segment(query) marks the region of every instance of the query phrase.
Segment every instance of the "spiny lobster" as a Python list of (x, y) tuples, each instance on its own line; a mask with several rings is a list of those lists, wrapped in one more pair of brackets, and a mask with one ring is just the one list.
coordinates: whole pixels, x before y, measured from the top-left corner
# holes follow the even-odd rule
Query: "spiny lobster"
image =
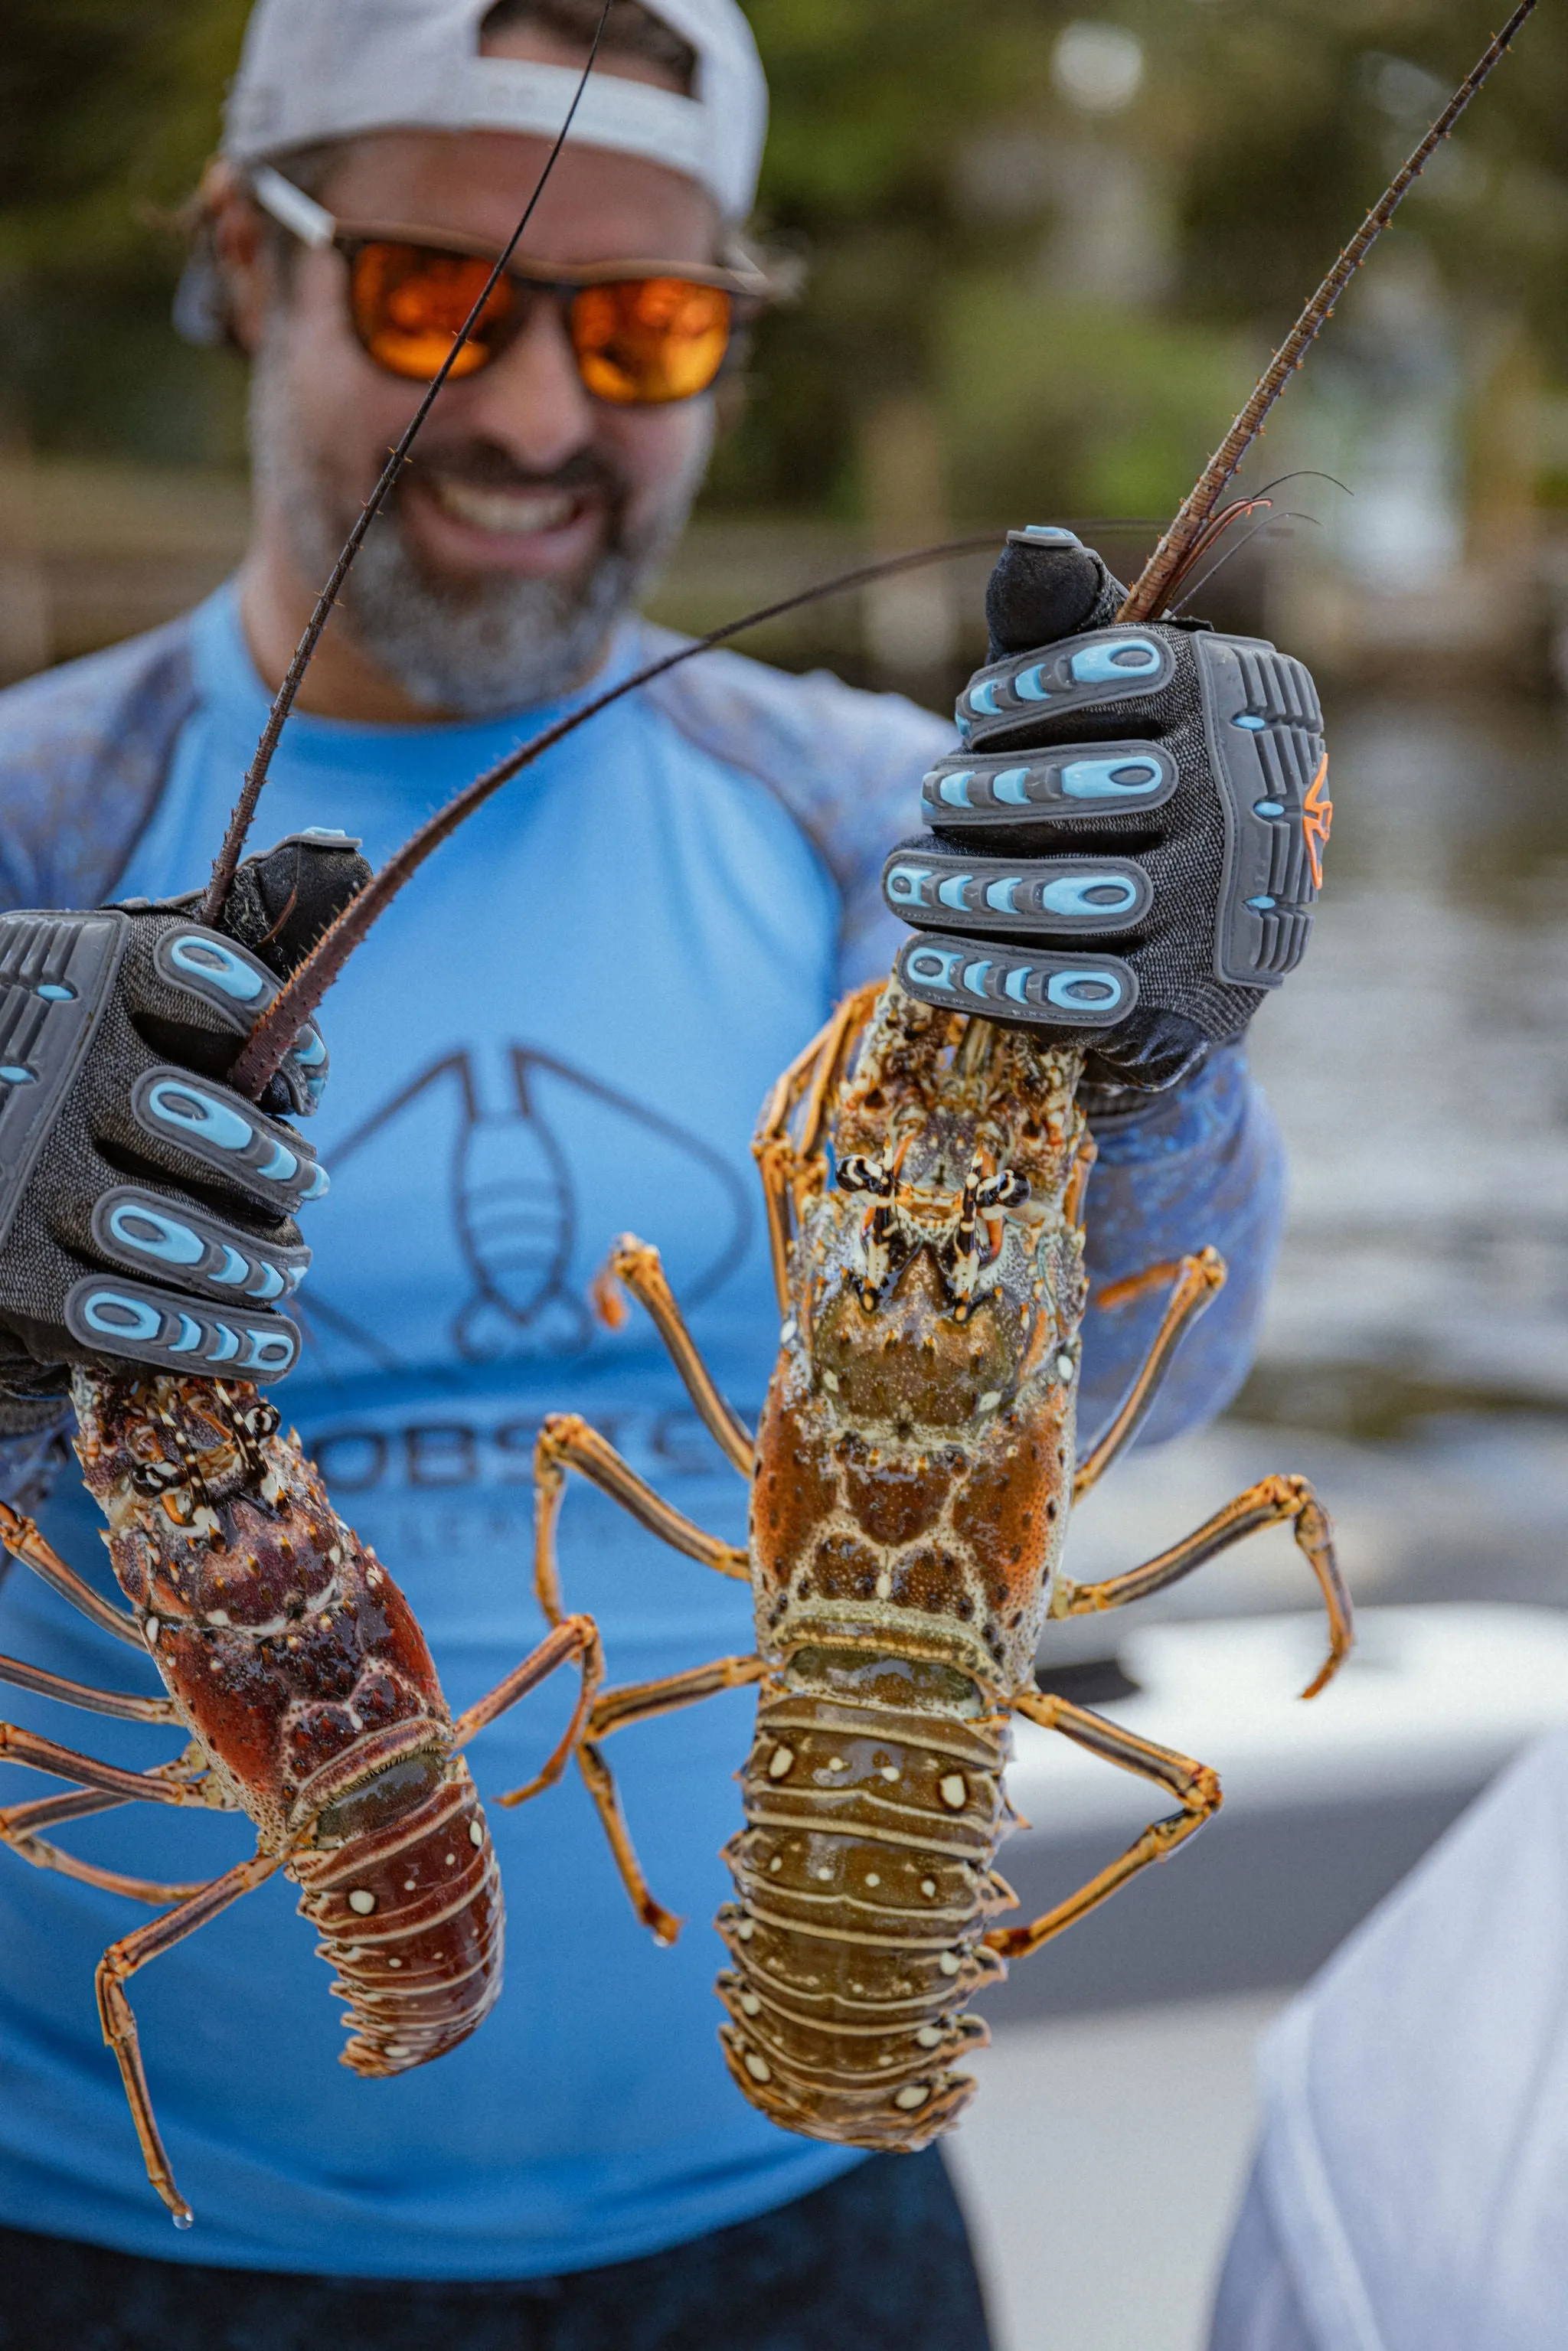
[[(0, 1757), (73, 1781), (74, 1791), (0, 1811), (0, 1842), (35, 1864), (146, 1903), (174, 1906), (110, 1949), (98, 1971), (99, 2018), (120, 2067), (151, 2180), (179, 2226), (191, 2222), (158, 2131), (126, 1985), (129, 1978), (280, 1869), (301, 1887), (300, 1911), (316, 1927), (350, 2028), (341, 2061), (361, 2076), (392, 2076), (449, 2052), (481, 2024), (500, 1991), (505, 1917), (495, 1852), (462, 1750), (477, 1732), (573, 1658), (581, 1667), (581, 1691), (567, 1730), (536, 1779), (500, 1802), (520, 1804), (561, 1776), (603, 1670), (596, 1630), (585, 1615), (563, 1623), (493, 1690), (454, 1719), (421, 1631), (398, 1585), (336, 1512), (294, 1435), (250, 1383), (78, 1369), (73, 1377), (78, 1459), (108, 1522), (110, 1556), (129, 1614), (93, 1591), (18, 1513), (0, 1503), (0, 1541), (97, 1625), (152, 1658), (168, 1695), (158, 1698), (88, 1687), (5, 1657), (0, 1679), (113, 1717), (185, 1729), (190, 1742), (177, 1761), (143, 1773), (109, 1765), (9, 1724), (0, 1724)], [(257, 1829), (256, 1854), (204, 1885), (160, 1885), (89, 1864), (47, 1841), (46, 1829), (135, 1800), (245, 1812)]]
[[(746, 2095), (778, 2124), (811, 2136), (880, 2149), (920, 2147), (953, 2124), (974, 2090), (952, 2061), (988, 2037), (966, 2001), (1198, 1829), (1221, 1801), (1213, 1771), (1036, 1687), (1033, 1666), (1046, 1620), (1116, 1607), (1166, 1587), (1258, 1528), (1290, 1521), (1327, 1603), (1330, 1655), (1306, 1696), (1324, 1685), (1350, 1647), (1353, 1620), (1324, 1513), (1301, 1478), (1266, 1478), (1166, 1552), (1111, 1581), (1075, 1588), (1060, 1575), (1070, 1509), (1134, 1437), (1181, 1336), (1225, 1278), (1212, 1250), (1154, 1271), (1102, 1300), (1112, 1307), (1154, 1280), (1171, 1291), (1151, 1353), (1112, 1425), (1082, 1464), (1073, 1459), (1085, 1254), (1082, 1207), (1094, 1153), (1076, 1092), (1082, 1056), (1038, 1047), (1025, 1032), (925, 1008), (892, 981), (854, 995), (775, 1090), (757, 1137), (783, 1311), (781, 1346), (755, 1441), (712, 1384), (651, 1248), (623, 1238), (610, 1270), (649, 1310), (708, 1429), (751, 1487), (749, 1547), (738, 1552), (677, 1517), (583, 1421), (553, 1416), (538, 1440), (537, 1584), (551, 1622), (563, 1624), (555, 1532), (568, 1469), (579, 1471), (683, 1552), (753, 1584), (757, 1651), (597, 1698), (579, 1758), (640, 1915), (666, 1940), (675, 1929), (639, 1872), (599, 1742), (612, 1731), (740, 1685), (760, 1685), (756, 1734), (742, 1776), (746, 1826), (727, 1849), (737, 1896), (717, 1921), (734, 1965), (719, 1978), (728, 2065)], [(987, 1928), (1016, 1898), (990, 1865), (1012, 1819), (1002, 1784), (1015, 1712), (1161, 1784), (1180, 1804), (1078, 1893), (1025, 1926)]]

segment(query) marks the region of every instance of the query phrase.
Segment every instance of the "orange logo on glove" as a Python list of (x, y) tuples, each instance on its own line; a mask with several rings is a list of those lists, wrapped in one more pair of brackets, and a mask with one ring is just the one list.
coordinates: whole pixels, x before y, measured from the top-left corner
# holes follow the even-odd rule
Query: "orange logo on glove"
[(1322, 878), (1321, 849), (1328, 842), (1333, 814), (1333, 806), (1325, 792), (1328, 760), (1325, 753), (1303, 803), (1303, 835), (1311, 863), (1314, 886), (1321, 889)]

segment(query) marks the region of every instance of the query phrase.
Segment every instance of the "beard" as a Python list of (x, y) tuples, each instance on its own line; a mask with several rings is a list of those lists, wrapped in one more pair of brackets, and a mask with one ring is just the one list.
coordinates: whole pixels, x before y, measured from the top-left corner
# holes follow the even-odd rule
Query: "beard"
[[(707, 462), (706, 436), (656, 504), (632, 520), (630, 484), (603, 454), (583, 450), (549, 473), (529, 473), (496, 443), (475, 437), (440, 444), (441, 471), (480, 488), (553, 489), (598, 496), (608, 519), (603, 539), (586, 569), (570, 579), (537, 579), (499, 572), (460, 577), (434, 572), (422, 558), (405, 528), (396, 487), (365, 538), (340, 600), (361, 647), (414, 701), (430, 709), (479, 720), (560, 697), (594, 670), (612, 630), (658, 570), (684, 528)], [(294, 559), (308, 580), (326, 581), (361, 507), (300, 427), (282, 324), (268, 336), (255, 360), (249, 410), (251, 450), (257, 489), (280, 513)]]

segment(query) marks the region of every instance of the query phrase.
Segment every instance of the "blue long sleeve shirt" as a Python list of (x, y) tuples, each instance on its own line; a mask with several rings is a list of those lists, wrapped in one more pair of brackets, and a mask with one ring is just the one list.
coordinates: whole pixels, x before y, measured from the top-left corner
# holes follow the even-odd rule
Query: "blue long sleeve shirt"
[[(716, 653), (624, 700), (514, 782), (444, 847), (393, 906), (328, 999), (333, 1075), (316, 1132), (333, 1189), (310, 1216), (304, 1361), (278, 1396), (347, 1515), (408, 1592), (456, 1710), (496, 1684), (542, 1635), (531, 1588), (530, 1450), (547, 1411), (580, 1411), (680, 1510), (731, 1541), (744, 1541), (745, 1489), (710, 1444), (644, 1318), (609, 1332), (588, 1311), (588, 1282), (620, 1231), (656, 1241), (707, 1360), (743, 1412), (760, 1405), (778, 1330), (748, 1141), (763, 1093), (851, 984), (887, 968), (896, 936), (876, 887), (884, 850), (915, 822), (919, 775), (952, 732), (909, 704)], [(506, 1991), (480, 2034), (442, 2063), (392, 2081), (362, 2083), (335, 2064), (341, 2025), (290, 1887), (277, 1878), (137, 1977), (131, 1988), (158, 2115), (198, 2227), (176, 2239), (150, 2189), (93, 2003), (95, 1960), (145, 1912), (0, 1852), (0, 2220), (170, 2259), (319, 2273), (481, 2278), (554, 2273), (649, 2252), (803, 2195), (859, 2158), (778, 2131), (738, 2097), (718, 2053), (714, 1931), (753, 1699), (741, 1691), (622, 1734), (610, 1751), (653, 1891), (690, 1922), (674, 1950), (658, 1951), (634, 1920), (579, 1782), (517, 1812), (491, 1811), (509, 1911)], [(203, 879), (267, 711), (228, 590), (172, 627), (0, 695), (0, 904), (68, 905), (187, 890)], [(1245, 1370), (1281, 1209), (1278, 1148), (1267, 1113), (1234, 1051), (1169, 1101), (1105, 1128), (1088, 1205), (1093, 1271), (1103, 1281), (1212, 1240), (1231, 1261), (1230, 1286), (1183, 1348), (1149, 1435), (1168, 1436), (1220, 1408)], [(356, 832), (377, 864), (457, 787), (558, 714), (553, 706), (478, 725), (381, 729), (297, 716), (272, 768), (256, 842), (319, 823)], [(753, 1646), (748, 1593), (665, 1549), (598, 1493), (573, 1487), (560, 1534), (567, 1601), (598, 1616), (616, 1682), (648, 1677)], [(214, 1875), (249, 1850), (243, 1819), (130, 1807), (64, 1832), (80, 1855), (162, 1881)], [(17, 1567), (0, 1588), (0, 1649), (90, 1684), (154, 1688), (151, 1672)], [(485, 1731), (470, 1757), (485, 1797), (526, 1782), (562, 1727), (572, 1695), (565, 1676)], [(59, 1740), (144, 1769), (174, 1752), (167, 1734), (6, 1691), (6, 1713)], [(1084, 1430), (1113, 1409), (1158, 1314), (1155, 1300), (1087, 1322)], [(48, 1539), (108, 1590), (96, 1510), (68, 1469), (40, 1518)], [(648, 659), (658, 632), (627, 623), (595, 689)], [(38, 1444), (11, 1447), (10, 1490), (39, 1479)], [(0, 1801), (42, 1795), (51, 1783), (7, 1769)]]

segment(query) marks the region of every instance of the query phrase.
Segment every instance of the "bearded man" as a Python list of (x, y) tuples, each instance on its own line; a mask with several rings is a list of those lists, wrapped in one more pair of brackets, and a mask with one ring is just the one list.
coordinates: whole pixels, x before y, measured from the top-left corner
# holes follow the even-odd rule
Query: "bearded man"
[[(203, 879), (277, 687), (339, 545), (539, 175), (599, 22), (594, 0), (257, 0), (179, 307), (184, 331), (236, 341), (253, 365), (254, 531), (235, 579), (170, 626), (0, 695), (0, 1032), (26, 997), (37, 1063), (0, 1065), (0, 1120), (31, 1118), (26, 1152), (0, 1155), (0, 1485), (84, 1571), (99, 1557), (95, 1518), (65, 1455), (70, 1363), (235, 1361), (291, 1378), (286, 1405), (339, 1503), (409, 1593), (455, 1707), (493, 1684), (538, 1636), (529, 1584), (531, 1445), (548, 1410), (580, 1410), (693, 1519), (743, 1540), (742, 1500), (648, 1328), (601, 1329), (584, 1301), (609, 1240), (628, 1227), (657, 1243), (708, 1362), (742, 1408), (761, 1401), (778, 1327), (747, 1144), (759, 1101), (849, 985), (886, 970), (908, 919), (931, 938), (902, 968), (929, 999), (1096, 1040), (1091, 1259), (1096, 1285), (1212, 1242), (1229, 1259), (1230, 1286), (1184, 1350), (1147, 1434), (1167, 1437), (1218, 1410), (1245, 1371), (1281, 1212), (1278, 1150), (1239, 1042), (1263, 989), (1216, 963), (1227, 800), (1211, 753), (1149, 689), (1117, 720), (1117, 673), (1082, 705), (1077, 780), (1005, 836), (1028, 885), (1009, 921), (879, 881), (951, 727), (907, 703), (716, 653), (625, 699), (494, 799), (401, 896), (332, 994), (331, 1197), (309, 1215), (316, 1266), (294, 1322), (301, 1184), (269, 1186), (147, 1112), (146, 1067), (191, 1071), (244, 1122), (205, 1029), (124, 952), (92, 1040), (55, 1056), (18, 943), (112, 901), (124, 939)], [(167, 2144), (199, 2223), (177, 2241), (148, 2185), (91, 2000), (95, 1959), (133, 1921), (115, 1894), (0, 1856), (0, 2340), (133, 2346), (507, 2345), (976, 2351), (986, 2333), (973, 2262), (938, 2154), (881, 2158), (780, 2132), (736, 2094), (716, 2040), (714, 1915), (753, 1698), (740, 1691), (624, 1735), (619, 1773), (650, 1882), (692, 1924), (662, 1953), (632, 1918), (580, 1784), (497, 1820), (511, 1936), (507, 1992), (481, 2034), (439, 2064), (365, 2085), (337, 2065), (337, 2021), (308, 1935), (277, 1878), (138, 1979), (142, 2041)], [(767, 287), (742, 237), (761, 152), (767, 92), (735, 0), (614, 0), (580, 110), (516, 258), (349, 580), (273, 764), (263, 820), (286, 848), (249, 870), (252, 898), (319, 914), (459, 785), (668, 642), (635, 613), (704, 477), (718, 381)], [(617, 1680), (643, 1679), (749, 1645), (748, 1595), (679, 1560), (597, 1495), (573, 1492), (564, 1538), (571, 1604), (598, 1616)], [(1067, 533), (1015, 534), (990, 598), (996, 658), (1104, 626), (1117, 602), (1103, 565)], [(241, 1854), (234, 1818), (131, 1811), (75, 1826), (77, 1854), (166, 1882), (219, 1873)], [(124, 1675), (110, 1642), (19, 1570), (0, 1594), (0, 1649), (91, 1684)], [(1087, 1318), (1085, 1426), (1112, 1410), (1150, 1334), (1149, 1302)], [(482, 1790), (526, 1782), (560, 1725), (555, 1691), (497, 1722), (475, 1753)], [(1112, 895), (1046, 896), (1040, 855), (1092, 881), (1110, 845), (1124, 851)], [(100, 1723), (99, 1753), (150, 1764), (144, 1729)], [(14, 1717), (62, 1736), (61, 1708), (15, 1690)], [(271, 1109), (310, 1109), (319, 1074), (298, 1070)], [(1154, 631), (1171, 675), (1197, 640)], [(988, 922), (984, 955), (951, 943)]]

